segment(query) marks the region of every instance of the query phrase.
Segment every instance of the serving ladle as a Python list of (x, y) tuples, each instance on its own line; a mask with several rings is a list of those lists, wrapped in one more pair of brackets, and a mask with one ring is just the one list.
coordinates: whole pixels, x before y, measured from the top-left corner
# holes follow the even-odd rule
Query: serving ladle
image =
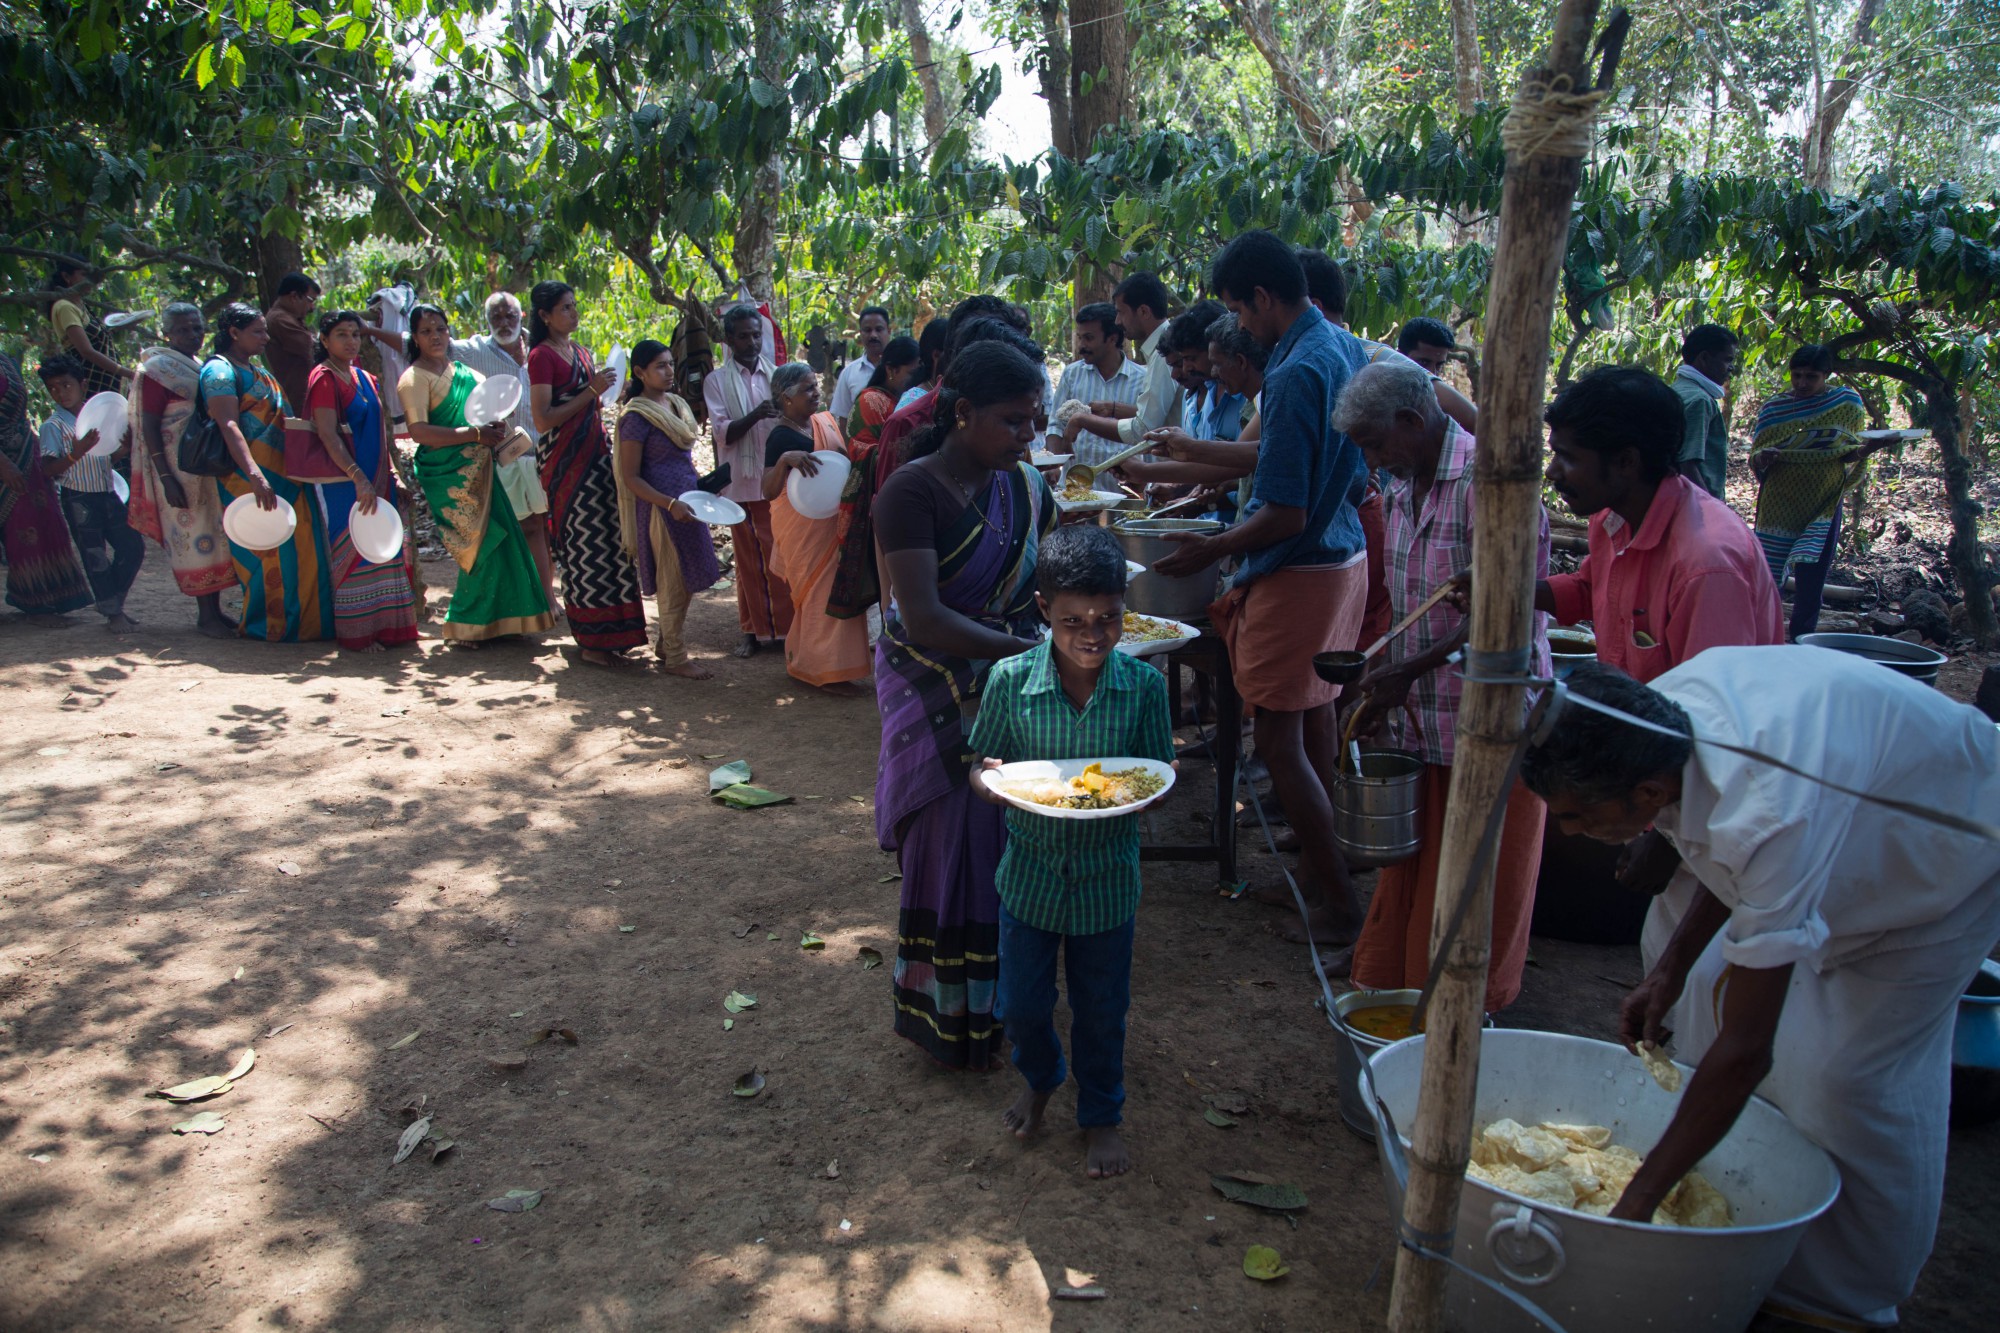
[(1340, 685), (1352, 684), (1361, 678), (1370, 659), (1407, 630), (1459, 586), (1457, 577), (1445, 582), (1408, 615), (1363, 651), (1333, 651), (1316, 654), (1312, 660), (1315, 672), (1324, 682)]
[(1098, 464), (1074, 463), (1066, 468), (1063, 475), (1065, 484), (1076, 483), (1094, 489), (1097, 477), (1141, 453), (1153, 448), (1156, 442), (1143, 439), (1140, 443), (1120, 451)]

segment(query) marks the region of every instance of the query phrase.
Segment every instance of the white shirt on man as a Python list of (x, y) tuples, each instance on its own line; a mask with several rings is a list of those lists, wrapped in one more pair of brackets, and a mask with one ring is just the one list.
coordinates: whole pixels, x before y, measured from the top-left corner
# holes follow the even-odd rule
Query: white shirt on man
[(839, 423), (844, 431), (860, 394), (866, 388), (878, 365), (864, 354), (848, 362), (838, 375), (828, 409)]
[(1174, 380), (1172, 370), (1160, 348), (1168, 328), (1168, 321), (1162, 321), (1142, 345), (1140, 359), (1143, 363), (1145, 379), (1135, 403), (1135, 415), (1120, 419), (1119, 436), (1125, 447), (1136, 444), (1148, 431), (1178, 422), (1182, 392)]
[(514, 414), (514, 424), (532, 439), (538, 436), (533, 420), (529, 374), (525, 359), (519, 362), (490, 333), (470, 339), (451, 341), (452, 358), (465, 364), (485, 378), (511, 374), (519, 380), (522, 388), (522, 399)]
[[(760, 357), (756, 367), (747, 370), (731, 355), (725, 354), (703, 382), (703, 395), (714, 442), (714, 449), (718, 467), (725, 462), (731, 466), (731, 479), (720, 495), (739, 503), (763, 501), (762, 484), (766, 440), (777, 422), (775, 417), (768, 418), (745, 431), (733, 446), (726, 443), (729, 423), (734, 417), (744, 415), (771, 398), (769, 363)], [(732, 406), (732, 396), (740, 406)]]
[[(1065, 367), (1054, 389), (1054, 399), (1057, 405), (1072, 399), (1086, 403), (1105, 401), (1128, 405), (1135, 405), (1146, 382), (1146, 369), (1121, 356), (1118, 368), (1107, 378), (1088, 360), (1078, 360)], [(1093, 465), (1122, 449), (1126, 445), (1083, 430), (1074, 442), (1072, 452), (1077, 462)], [(1063, 432), (1051, 422), (1048, 438), (1051, 448), (1057, 448)]]

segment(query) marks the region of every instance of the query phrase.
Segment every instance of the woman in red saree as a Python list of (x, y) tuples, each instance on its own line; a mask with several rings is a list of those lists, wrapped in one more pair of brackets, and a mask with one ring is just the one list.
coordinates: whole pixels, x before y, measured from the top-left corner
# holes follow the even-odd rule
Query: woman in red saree
[(819, 385), (809, 365), (789, 362), (772, 373), (772, 399), (780, 415), (767, 440), (762, 492), (770, 504), (774, 538), (773, 569), (791, 590), (796, 612), (785, 645), (788, 673), (795, 679), (839, 695), (857, 695), (861, 691), (852, 683), (869, 675), (869, 646), (865, 619), (832, 617), (826, 609), (840, 559), (845, 518), (841, 510), (824, 519), (809, 519), (794, 509), (786, 493), (786, 481), (794, 470), (813, 477), (820, 467), (814, 452), (849, 453), (833, 415), (819, 411)]
[(539, 446), (539, 476), (549, 497), (549, 545), (561, 574), (564, 612), (585, 663), (610, 666), (624, 650), (644, 644), (648, 633), (637, 572), (621, 541), (615, 465), (599, 405), (613, 378), (609, 371), (596, 371), (586, 349), (570, 340), (580, 320), (575, 294), (567, 284), (553, 281), (538, 284), (530, 293), (528, 364), (534, 422), (542, 434)]

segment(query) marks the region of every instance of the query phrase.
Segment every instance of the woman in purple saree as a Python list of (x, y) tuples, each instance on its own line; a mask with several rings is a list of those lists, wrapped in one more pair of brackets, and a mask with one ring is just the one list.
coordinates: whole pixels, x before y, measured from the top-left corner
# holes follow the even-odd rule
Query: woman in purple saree
[(898, 852), (902, 871), (899, 943), (894, 973), (895, 1029), (947, 1068), (983, 1070), (999, 1062), (1001, 1031), (993, 1013), (998, 967), (998, 900), (994, 877), (1007, 838), (1002, 811), (970, 791), (969, 724), (992, 662), (1035, 646), (1040, 631), (1033, 586), (1039, 540), (1056, 524), (1056, 510), (1046, 482), (1029, 464), (1044, 374), (1021, 350), (998, 342), (967, 347), (953, 363), (932, 428), (912, 438), (906, 459), (876, 497), (872, 516), (895, 594), (877, 648), (876, 684), (883, 728), (876, 801), (878, 838), (884, 849)]

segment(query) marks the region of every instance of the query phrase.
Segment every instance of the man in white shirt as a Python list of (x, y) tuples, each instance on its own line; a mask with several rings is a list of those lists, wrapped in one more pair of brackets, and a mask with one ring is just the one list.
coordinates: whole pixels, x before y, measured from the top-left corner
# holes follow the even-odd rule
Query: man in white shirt
[(771, 364), (762, 354), (763, 315), (753, 306), (743, 304), (731, 308), (722, 316), (723, 342), (729, 353), (704, 380), (703, 391), (718, 466), (730, 467), (730, 480), (720, 494), (738, 503), (749, 517), (730, 528), (734, 557), (734, 579), (743, 640), (734, 653), (741, 658), (756, 654), (762, 640), (781, 640), (788, 636), (794, 609), (787, 584), (769, 567), (774, 545), (770, 505), (762, 494), (766, 442), (779, 416), (770, 394)]
[(890, 337), (890, 318), (886, 308), (872, 304), (861, 311), (858, 318), (858, 330), (863, 355), (847, 363), (838, 376), (828, 409), (845, 430), (859, 395), (875, 372)]
[[(488, 296), (484, 309), (489, 333), (470, 339), (452, 339), (452, 356), (486, 378), (513, 375), (521, 384), (521, 399), (510, 423), (531, 441), (536, 438), (527, 365), (527, 347), (523, 335), (523, 309), (517, 297), (503, 290)], [(551, 607), (561, 607), (553, 592), (553, 565), (548, 546), (546, 519), (549, 508), (548, 496), (539, 479), (536, 452), (532, 448), (496, 468), (496, 475), (511, 505), (533, 555)]]
[(1065, 437), (1073, 443), (1086, 431), (1118, 442), (1118, 448), (1134, 446), (1151, 430), (1180, 423), (1181, 393), (1161, 346), (1167, 331), (1173, 299), (1156, 275), (1143, 271), (1129, 274), (1113, 291), (1113, 308), (1128, 345), (1138, 347), (1145, 375), (1138, 397), (1130, 407), (1109, 400), (1093, 402), (1091, 412), (1076, 415), (1066, 428)]
[[(1053, 394), (1057, 405), (1074, 400), (1088, 404), (1114, 403), (1128, 408), (1136, 403), (1147, 376), (1144, 369), (1126, 357), (1124, 335), (1112, 303), (1095, 301), (1080, 308), (1074, 314), (1074, 350), (1078, 359), (1063, 369)], [(1094, 464), (1125, 447), (1116, 437), (1088, 431), (1079, 433), (1072, 441), (1066, 441), (1063, 430), (1052, 422), (1046, 436), (1047, 447), (1054, 452), (1072, 452), (1078, 462)]]
[[(1521, 776), (1566, 831), (1622, 843), (1650, 826), (1672, 842), (1701, 887), (1659, 961), (1622, 1006), (1621, 1031), (1628, 1044), (1676, 1039), (1678, 1057), (1697, 1066), (1672, 1120), (1610, 1216), (1645, 1221), (1659, 1201), (1727, 1133), (1752, 1093), (1763, 1095), (1836, 1161), (1842, 1184), (1834, 1205), (1810, 1224), (1765, 1308), (1821, 1327), (1886, 1327), (1911, 1293), (1934, 1240), (1944, 1177), (1953, 1021), (1958, 999), (2000, 934), (2000, 842), (1827, 787), (1889, 798), (1964, 821), (1992, 821), (2000, 810), (2000, 731), (1979, 712), (1865, 659), (1823, 648), (1784, 646), (1710, 648), (1644, 686), (1600, 663), (1577, 668), (1546, 739), (1529, 752)], [(1671, 735), (1588, 709), (1576, 696), (1595, 700)], [(1762, 761), (1702, 741), (1745, 747), (1790, 767)]]

